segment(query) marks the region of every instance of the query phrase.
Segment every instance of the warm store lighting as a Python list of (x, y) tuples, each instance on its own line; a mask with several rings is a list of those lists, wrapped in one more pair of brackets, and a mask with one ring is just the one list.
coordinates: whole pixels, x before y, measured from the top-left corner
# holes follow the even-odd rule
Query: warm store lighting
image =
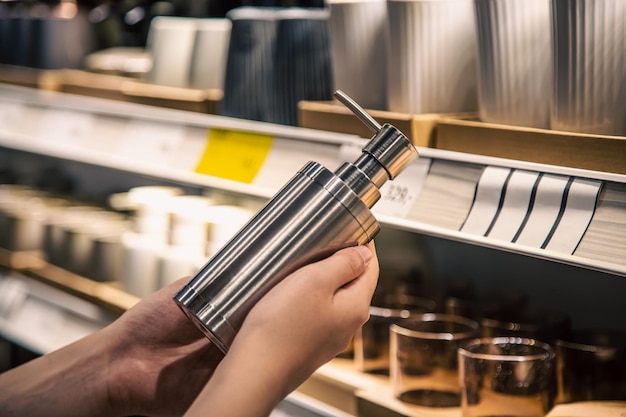
[(53, 16), (57, 18), (66, 19), (71, 19), (77, 16), (78, 8), (75, 0), (62, 0), (53, 10)]

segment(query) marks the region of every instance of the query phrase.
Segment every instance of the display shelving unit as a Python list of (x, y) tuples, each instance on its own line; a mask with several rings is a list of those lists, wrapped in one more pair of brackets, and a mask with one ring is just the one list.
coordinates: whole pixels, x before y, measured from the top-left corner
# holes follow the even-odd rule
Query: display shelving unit
[[(421, 270), (426, 279), (444, 282), (467, 279), (482, 288), (505, 287), (527, 292), (535, 307), (560, 310), (570, 315), (575, 327), (626, 328), (621, 318), (626, 316), (626, 211), (626, 176), (609, 172), (591, 171), (418, 147), (421, 158), (395, 181), (385, 184), (381, 200), (374, 210), (383, 228), (377, 239), (383, 281), (387, 270)], [(305, 163), (312, 159), (332, 169), (359, 153), (367, 138), (344, 134), (271, 124), (44, 91), (0, 84), (0, 167), (30, 179), (43, 169), (52, 167), (72, 180), (80, 196), (102, 200), (110, 192), (148, 183), (177, 184), (199, 192), (210, 190), (260, 202), (268, 200)], [(568, 182), (590, 184), (594, 192), (580, 195), (581, 207), (566, 208), (559, 219), (571, 214), (574, 219), (566, 227), (581, 230), (573, 248), (555, 248), (525, 245), (462, 228), (476, 206), (474, 192), (482, 187), (480, 180), (488, 170), (506, 170), (510, 173), (561, 178)], [(300, 390), (351, 415), (428, 416), (459, 416), (457, 409), (444, 412), (409, 406), (394, 399), (385, 377), (356, 373), (349, 360), (338, 359), (321, 368)], [(88, 300), (117, 315), (138, 300), (119, 288), (70, 276), (38, 260), (36, 255), (1, 253), (1, 265)], [(229, 156), (231, 163), (224, 167), (217, 159)], [(447, 212), (452, 203), (466, 211)], [(463, 195), (450, 191), (457, 188), (467, 191)], [(459, 224), (445, 223), (456, 216)]]

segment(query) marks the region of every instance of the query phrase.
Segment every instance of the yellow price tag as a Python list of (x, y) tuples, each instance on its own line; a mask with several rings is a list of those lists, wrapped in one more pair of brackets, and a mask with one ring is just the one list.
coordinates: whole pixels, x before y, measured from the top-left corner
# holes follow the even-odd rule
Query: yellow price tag
[(208, 133), (208, 140), (202, 156), (195, 170), (198, 173), (229, 179), (245, 183), (252, 183), (270, 151), (275, 137), (270, 135), (222, 129), (210, 129)]

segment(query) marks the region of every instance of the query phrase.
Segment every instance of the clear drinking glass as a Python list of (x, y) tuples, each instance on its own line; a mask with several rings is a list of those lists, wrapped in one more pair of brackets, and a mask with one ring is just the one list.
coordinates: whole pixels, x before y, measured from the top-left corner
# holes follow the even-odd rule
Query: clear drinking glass
[(457, 350), (460, 345), (478, 336), (479, 324), (474, 320), (459, 316), (428, 313), (393, 324), (390, 328), (390, 373), (394, 396), (402, 401), (413, 404), (432, 407), (458, 407), (460, 403), (460, 391), (457, 362)]
[(459, 371), (462, 396), (461, 404), (463, 417), (543, 417), (552, 407), (554, 400), (554, 352), (550, 345), (528, 338), (503, 337), (476, 339), (458, 349)]
[(389, 375), (389, 362), (390, 358), (389, 341), (390, 336), (389, 329), (392, 324), (412, 316), (434, 311), (436, 307), (436, 302), (430, 298), (414, 296), (406, 296), (392, 304), (386, 304), (386, 307), (370, 306), (370, 318), (356, 333), (354, 337), (354, 358), (356, 367), (359, 371), (385, 375)]
[(557, 403), (565, 403), (583, 401), (606, 401), (613, 400), (626, 401), (626, 332), (617, 330), (581, 329), (573, 332), (569, 335), (556, 341), (555, 345), (557, 389)]

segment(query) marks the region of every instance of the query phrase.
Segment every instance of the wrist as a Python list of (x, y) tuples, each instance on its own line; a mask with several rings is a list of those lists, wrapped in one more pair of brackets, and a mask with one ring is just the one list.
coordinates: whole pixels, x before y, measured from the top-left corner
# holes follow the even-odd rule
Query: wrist
[(76, 374), (75, 389), (85, 394), (81, 396), (85, 401), (85, 414), (79, 412), (75, 415), (87, 415), (109, 417), (115, 417), (124, 415), (119, 405), (111, 395), (110, 382), (113, 378), (113, 360), (115, 349), (111, 340), (103, 329), (92, 334), (78, 342), (76, 350), (70, 349), (65, 353), (76, 358), (74, 362), (67, 361), (70, 375)]
[(108, 410), (109, 416), (119, 416), (134, 415), (136, 406), (135, 395), (133, 391), (135, 384), (133, 379), (140, 371), (132, 355), (132, 347), (122, 338), (118, 337), (114, 329), (107, 327), (99, 332), (103, 343), (99, 346), (100, 357), (103, 361), (102, 368), (101, 382), (105, 393), (104, 398), (106, 399), (105, 408)]
[(116, 416), (111, 407), (107, 390), (108, 358), (107, 350), (97, 332), (60, 349), (40, 357), (7, 372), (0, 379), (0, 415), (26, 415), (32, 417), (54, 417), (59, 416), (68, 417), (89, 415), (93, 417), (109, 417)]

